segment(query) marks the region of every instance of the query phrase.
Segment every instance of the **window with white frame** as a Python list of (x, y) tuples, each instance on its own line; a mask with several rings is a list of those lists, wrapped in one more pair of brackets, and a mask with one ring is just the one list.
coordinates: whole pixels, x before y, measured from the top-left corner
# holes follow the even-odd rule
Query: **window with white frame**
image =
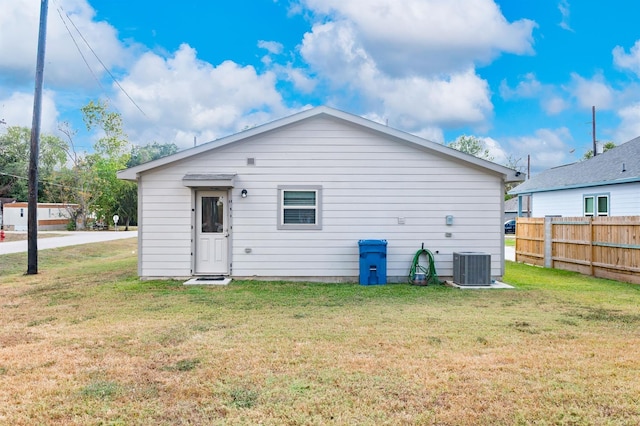
[(322, 229), (321, 218), (321, 200), (322, 188), (319, 186), (278, 186), (278, 229), (313, 230)]
[(583, 204), (584, 216), (609, 216), (609, 194), (590, 194), (583, 197)]

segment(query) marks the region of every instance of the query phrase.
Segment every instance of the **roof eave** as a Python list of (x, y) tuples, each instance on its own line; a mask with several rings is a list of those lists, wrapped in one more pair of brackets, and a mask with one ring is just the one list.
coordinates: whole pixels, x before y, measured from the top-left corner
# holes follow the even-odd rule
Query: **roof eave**
[(535, 188), (520, 190), (518, 190), (518, 186), (507, 193), (509, 194), (516, 195), (523, 194), (527, 194), (541, 192), (547, 192), (563, 190), (585, 188), (629, 183), (640, 182), (640, 176), (634, 176), (634, 177), (622, 179), (618, 179), (609, 181), (604, 181), (584, 183), (563, 186), (542, 188)]

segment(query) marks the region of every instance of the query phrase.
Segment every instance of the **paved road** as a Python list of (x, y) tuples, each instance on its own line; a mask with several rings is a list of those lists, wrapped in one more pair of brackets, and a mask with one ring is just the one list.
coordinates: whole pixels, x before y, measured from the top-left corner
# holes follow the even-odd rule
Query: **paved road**
[[(62, 231), (55, 231), (56, 234), (66, 234), (59, 237), (38, 238), (38, 251), (46, 249), (75, 245), (108, 241), (137, 237), (137, 231), (76, 231), (72, 232)], [(0, 242), (0, 255), (5, 254), (24, 252), (28, 251), (28, 243), (26, 239), (21, 241), (5, 242)], [(40, 235), (45, 232), (39, 232)]]

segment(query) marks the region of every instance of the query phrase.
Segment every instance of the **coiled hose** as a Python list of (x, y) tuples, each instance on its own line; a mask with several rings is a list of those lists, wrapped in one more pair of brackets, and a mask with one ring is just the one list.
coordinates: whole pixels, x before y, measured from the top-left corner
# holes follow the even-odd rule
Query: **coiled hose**
[[(417, 251), (413, 259), (409, 273), (408, 280), (410, 284), (419, 285), (432, 285), (441, 284), (436, 272), (434, 258), (433, 254), (428, 250), (423, 248)], [(427, 266), (420, 265), (420, 259), (422, 255), (426, 255)]]

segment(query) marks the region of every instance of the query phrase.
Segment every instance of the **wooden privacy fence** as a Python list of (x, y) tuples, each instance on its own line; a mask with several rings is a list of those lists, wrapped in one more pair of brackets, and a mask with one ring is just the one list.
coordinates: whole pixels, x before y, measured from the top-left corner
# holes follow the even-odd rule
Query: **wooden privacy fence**
[(516, 261), (546, 267), (573, 271), (592, 276), (640, 284), (640, 216), (623, 216), (619, 217), (569, 217), (517, 218), (516, 231)]

